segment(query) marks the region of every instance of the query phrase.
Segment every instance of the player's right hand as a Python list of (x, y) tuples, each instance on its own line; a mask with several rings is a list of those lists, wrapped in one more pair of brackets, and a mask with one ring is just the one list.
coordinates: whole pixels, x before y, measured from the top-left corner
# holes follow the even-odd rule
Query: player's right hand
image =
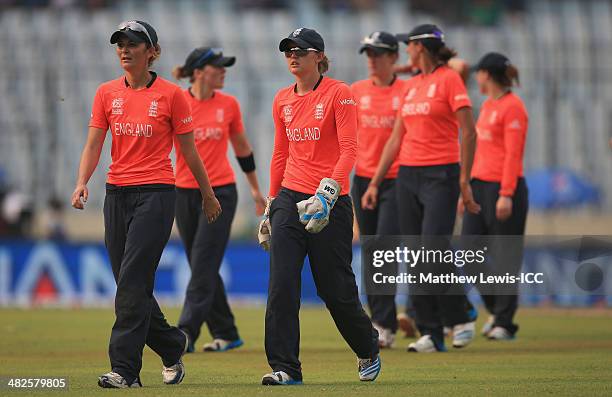
[(266, 200), (266, 204), (264, 214), (264, 219), (260, 223), (258, 227), (258, 241), (261, 247), (266, 251), (270, 251), (271, 235), (271, 226), (269, 217), (271, 204), (274, 199), (273, 197), (267, 197)]
[(203, 197), (202, 204), (202, 209), (207, 218), (208, 223), (212, 223), (216, 221), (222, 211), (221, 205), (214, 194), (211, 196)]
[(378, 187), (373, 185), (369, 185), (366, 191), (363, 195), (361, 199), (361, 205), (363, 209), (371, 210), (375, 209), (377, 205)]
[(471, 213), (476, 214), (480, 213), (481, 206), (474, 200), (470, 182), (460, 183), (461, 195), (465, 209)]
[(77, 185), (72, 195), (71, 200), (71, 204), (74, 208), (83, 210), (88, 198), (88, 189), (86, 185)]

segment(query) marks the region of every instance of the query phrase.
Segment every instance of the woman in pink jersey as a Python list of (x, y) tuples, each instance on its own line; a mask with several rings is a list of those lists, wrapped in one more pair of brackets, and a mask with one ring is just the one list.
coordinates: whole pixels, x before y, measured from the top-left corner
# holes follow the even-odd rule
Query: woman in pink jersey
[(111, 44), (117, 44), (116, 50), (124, 75), (99, 86), (94, 99), (87, 141), (82, 154), (76, 186), (72, 199), (73, 208), (83, 209), (89, 193), (86, 185), (97, 166), (107, 130), (111, 130), (112, 142), (111, 152), (112, 162), (108, 175), (104, 207), (105, 241), (117, 287), (115, 302), (116, 319), (111, 334), (109, 352), (112, 371), (99, 377), (98, 385), (105, 388), (142, 387), (139, 377), (145, 343), (161, 357), (163, 364), (162, 377), (165, 384), (179, 384), (186, 373), (181, 358), (187, 347), (188, 339), (184, 332), (168, 324), (153, 295), (156, 268), (169, 237), (174, 219), (175, 193), (173, 168), (169, 157), (175, 137), (190, 168), (197, 180), (202, 199), (202, 208), (209, 222), (214, 222), (221, 213), (221, 209), (208, 180), (206, 172), (195, 148), (190, 108), (180, 88), (149, 70), (154, 60), (158, 58), (161, 50), (155, 30), (147, 22), (132, 20), (121, 23), (110, 39)]
[[(436, 25), (426, 24), (415, 27), (410, 33), (398, 35), (398, 40), (407, 43), (407, 51), (411, 61), (422, 73), (408, 80), (404, 98), (392, 133), (386, 144), (376, 171), (362, 200), (363, 208), (372, 208), (376, 206), (379, 186), (392, 163), (398, 158), (400, 166), (397, 177), (396, 188), (401, 234), (408, 236), (422, 236), (427, 248), (442, 252), (448, 248), (446, 237), (452, 235), (456, 216), (456, 203), (460, 193), (468, 211), (476, 213), (480, 210), (479, 205), (474, 201), (469, 182), (475, 144), (475, 130), (471, 110), (471, 103), (461, 77), (446, 64), (456, 54), (445, 45), (443, 32)], [(445, 351), (443, 325), (453, 326), (453, 347), (464, 347), (473, 339), (476, 310), (467, 310), (470, 306), (462, 287), (453, 289), (450, 284), (416, 283), (411, 286), (410, 293), (416, 314), (416, 324), (422, 336), (418, 341), (409, 345), (409, 351), (418, 352)], [(430, 263), (417, 263), (415, 271), (424, 273), (439, 274), (455, 272), (454, 265), (433, 261)], [(462, 132), (461, 144), (459, 140), (459, 128)]]
[(188, 352), (193, 352), (195, 342), (199, 337), (202, 324), (206, 322), (214, 341), (204, 345), (204, 351), (226, 351), (240, 346), (244, 343), (239, 336), (219, 272), (229, 237), (238, 199), (234, 173), (227, 157), (228, 142), (231, 142), (238, 161), (249, 182), (257, 216), (262, 216), (266, 203), (260, 192), (256, 175), (253, 152), (245, 133), (238, 102), (234, 97), (222, 92), (226, 69), (235, 63), (235, 57), (225, 57), (220, 49), (201, 47), (193, 50), (188, 56), (184, 64), (175, 68), (174, 75), (176, 79), (189, 78), (191, 85), (184, 93), (191, 106), (196, 145), (200, 156), (207, 170), (211, 185), (223, 209), (223, 213), (215, 223), (209, 225), (201, 208), (201, 198), (197, 182), (189, 168), (181, 150), (177, 146), (176, 186), (177, 190), (176, 211), (177, 225), (187, 253), (191, 269), (191, 276), (178, 326), (189, 335), (190, 341)]
[[(492, 237), (488, 244), (501, 251), (488, 265), (487, 270), (492, 275), (518, 274), (522, 265), (523, 243), (528, 207), (528, 191), (523, 174), (523, 157), (528, 125), (528, 113), (522, 100), (511, 89), (519, 81), (518, 70), (505, 55), (493, 52), (483, 56), (475, 68), (477, 70), (476, 79), (481, 93), (485, 94), (487, 98), (482, 106), (477, 123), (478, 138), (471, 183), (475, 198), (482, 206), (482, 211), (478, 214), (465, 212), (463, 220), (462, 235), (516, 236), (501, 238)], [(483, 333), (489, 340), (504, 340), (513, 339), (519, 327), (513, 321), (518, 305), (518, 285), (484, 285), (478, 285), (487, 310), (493, 315), (483, 328)]]
[(315, 30), (300, 27), (280, 42), (279, 49), (285, 55), (289, 71), (295, 78), (296, 83), (279, 91), (274, 98), (272, 114), (275, 126), (274, 150), (272, 159), (269, 197), (274, 198), (266, 209), (267, 218), (262, 221), (259, 231), (260, 243), (270, 249), (270, 276), (265, 329), (265, 345), (268, 362), (273, 371), (262, 378), (263, 385), (285, 385), (303, 383), (299, 352), (300, 329), (299, 320), (301, 271), (307, 254), (317, 290), (329, 310), (340, 332), (357, 356), (359, 378), (363, 381), (373, 381), (380, 371), (381, 366), (378, 354), (378, 335), (360, 303), (354, 275), (351, 268), (353, 211), (350, 196), (349, 175), (353, 167), (356, 154), (356, 105), (348, 85), (324, 76), (330, 64), (324, 52), (324, 40)]

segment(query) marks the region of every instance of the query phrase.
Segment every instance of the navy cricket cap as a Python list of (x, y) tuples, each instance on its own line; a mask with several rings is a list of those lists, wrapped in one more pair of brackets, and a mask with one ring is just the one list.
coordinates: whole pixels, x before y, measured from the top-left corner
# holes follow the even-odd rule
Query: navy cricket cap
[(430, 46), (434, 48), (441, 48), (444, 44), (444, 33), (440, 28), (433, 24), (424, 24), (418, 26), (413, 29), (408, 33), (397, 34), (396, 37), (398, 40), (407, 44), (411, 41), (422, 41), (425, 46)]
[(382, 31), (376, 31), (365, 37), (361, 42), (362, 46), (360, 48), (359, 53), (363, 53), (367, 49), (373, 50), (378, 53), (391, 52), (397, 52), (399, 47), (398, 41), (396, 37), (388, 32)]
[(158, 37), (154, 28), (146, 22), (137, 20), (129, 20), (121, 23), (115, 32), (111, 36), (110, 41), (111, 45), (117, 43), (122, 35), (124, 35), (130, 40), (137, 43), (142, 42), (148, 43), (153, 46), (157, 45), (158, 41)]
[(206, 65), (210, 65), (220, 67), (229, 67), (235, 64), (236, 57), (224, 57), (222, 49), (218, 48), (204, 47), (200, 47), (193, 50), (188, 56), (185, 61), (185, 66), (190, 70), (199, 69)]
[(313, 48), (320, 52), (324, 52), (324, 41), (322, 37), (319, 33), (312, 29), (302, 27), (295, 30), (286, 38), (283, 39), (279, 44), (279, 50), (282, 52), (289, 50), (294, 47), (293, 42), (298, 47), (304, 49)]
[(507, 68), (511, 63), (509, 59), (504, 55), (500, 53), (494, 52), (489, 52), (482, 57), (479, 61), (472, 69), (473, 71), (484, 70), (494, 74), (501, 74), (505, 73)]

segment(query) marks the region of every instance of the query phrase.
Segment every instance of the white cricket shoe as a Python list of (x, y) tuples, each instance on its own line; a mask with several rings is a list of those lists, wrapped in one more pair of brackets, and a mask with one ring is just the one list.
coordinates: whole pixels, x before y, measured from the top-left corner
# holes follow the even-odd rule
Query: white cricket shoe
[(263, 376), (261, 381), (263, 385), (269, 386), (280, 385), (301, 385), (302, 381), (295, 380), (289, 376), (286, 372), (282, 371), (276, 371), (271, 373), (270, 373)]
[(502, 327), (498, 326), (496, 326), (487, 334), (487, 338), (490, 340), (513, 340), (515, 337), (506, 329)]
[(395, 334), (388, 328), (384, 328), (377, 323), (373, 323), (373, 327), (378, 331), (378, 344), (380, 348), (392, 348), (394, 344), (395, 340)]
[(460, 324), (453, 326), (453, 347), (458, 348), (462, 348), (468, 345), (474, 339), (475, 333), (475, 322), (470, 322), (468, 323)]
[(360, 381), (374, 381), (380, 373), (381, 369), (381, 362), (380, 357), (381, 356), (377, 355), (376, 359), (372, 360), (371, 358), (365, 359), (358, 358), (358, 369), (359, 377)]
[(136, 388), (143, 387), (138, 377), (130, 384), (119, 374), (111, 371), (111, 372), (101, 375), (98, 379), (98, 385), (103, 388)]
[(415, 342), (409, 344), (408, 349), (409, 352), (413, 352), (428, 353), (437, 352), (438, 350), (435, 345), (432, 339), (431, 340), (431, 335), (424, 335)]

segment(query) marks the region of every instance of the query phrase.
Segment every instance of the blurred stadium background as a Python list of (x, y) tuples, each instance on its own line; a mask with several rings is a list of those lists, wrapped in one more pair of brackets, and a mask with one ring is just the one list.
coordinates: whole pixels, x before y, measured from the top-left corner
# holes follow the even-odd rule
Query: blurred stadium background
[[(612, 0), (387, 0), (201, 0), (87, 0), (0, 0), (0, 301), (0, 305), (27, 304), (40, 301), (89, 303), (110, 302), (114, 288), (102, 243), (103, 230), (102, 211), (105, 175), (110, 161), (110, 137), (106, 141), (100, 165), (89, 184), (90, 199), (84, 212), (73, 211), (68, 205), (85, 139), (93, 94), (100, 83), (122, 74), (108, 37), (125, 18), (149, 21), (159, 33), (162, 55), (153, 68), (169, 80), (172, 67), (183, 62), (192, 47), (209, 44), (223, 47), (226, 54), (237, 55), (237, 64), (228, 71), (225, 90), (240, 100), (249, 139), (253, 142), (262, 191), (267, 192), (269, 163), (273, 141), (271, 102), (275, 91), (291, 82), (282, 56), (277, 49), (278, 41), (299, 26), (312, 26), (322, 33), (331, 62), (330, 76), (349, 82), (368, 77), (364, 58), (357, 53), (361, 37), (375, 30), (403, 32), (420, 23), (432, 21), (443, 28), (450, 46), (472, 65), (484, 53), (494, 50), (506, 53), (520, 69), (522, 86), (518, 90), (530, 111), (530, 127), (525, 159), (532, 206), (527, 234), (608, 235), (612, 228)], [(254, 229), (257, 222), (244, 178), (237, 172), (241, 201), (233, 230), (233, 241), (223, 268), (232, 296), (265, 299), (267, 256), (254, 246)], [(178, 303), (189, 271), (176, 233), (161, 262), (156, 293)], [(483, 99), (472, 81), (468, 83), (476, 114)], [(305, 283), (305, 295), (316, 299), (311, 279)], [(594, 302), (562, 301), (566, 304), (590, 304)]]

